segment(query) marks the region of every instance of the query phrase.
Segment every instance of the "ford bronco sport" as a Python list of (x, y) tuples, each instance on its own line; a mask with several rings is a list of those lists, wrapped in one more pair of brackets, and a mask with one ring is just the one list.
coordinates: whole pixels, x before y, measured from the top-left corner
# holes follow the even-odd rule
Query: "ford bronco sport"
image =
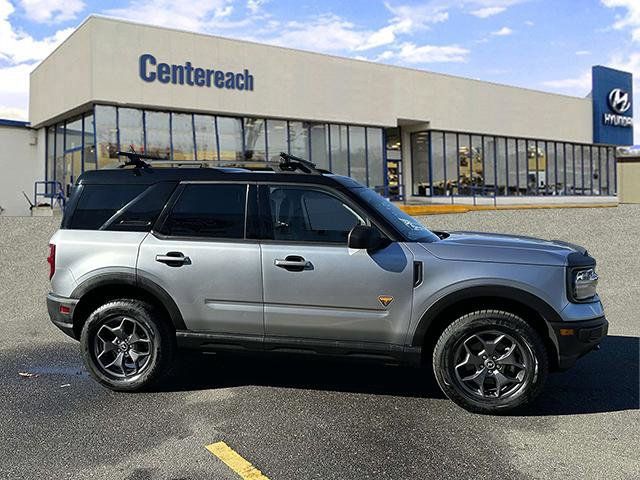
[(608, 327), (596, 289), (595, 261), (583, 248), (565, 242), (474, 232), (433, 232), (370, 189), (349, 178), (318, 170), (310, 163), (282, 153), (282, 161), (270, 171), (254, 171), (248, 168), (155, 168), (132, 156), (133, 167), (85, 172), (81, 175), (65, 210), (60, 230), (51, 238), (49, 259), (51, 287), (47, 300), (51, 321), (79, 343), (90, 375), (113, 390), (132, 391), (150, 387), (170, 369), (177, 349), (186, 348), (215, 352), (246, 351), (288, 354), (308, 354), (373, 359), (388, 363), (419, 365), (432, 362), (437, 382), (447, 397), (470, 411), (492, 413), (511, 410), (530, 402), (541, 390), (548, 372), (572, 367), (577, 358), (597, 347)]

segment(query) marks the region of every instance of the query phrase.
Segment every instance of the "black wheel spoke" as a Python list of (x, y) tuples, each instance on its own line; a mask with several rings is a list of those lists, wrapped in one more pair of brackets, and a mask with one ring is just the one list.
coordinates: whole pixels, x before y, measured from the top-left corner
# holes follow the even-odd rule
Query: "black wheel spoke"
[(454, 371), (457, 379), (462, 388), (472, 395), (484, 398), (501, 398), (515, 393), (522, 385), (528, 370), (528, 362), (524, 345), (513, 337), (500, 331), (489, 330), (471, 333), (459, 343), (456, 351)]
[(106, 321), (98, 330), (93, 340), (95, 356), (98, 365), (104, 373), (112, 377), (121, 378), (128, 378), (138, 374), (148, 366), (151, 357), (152, 335), (148, 327), (141, 322), (131, 317), (115, 316)]

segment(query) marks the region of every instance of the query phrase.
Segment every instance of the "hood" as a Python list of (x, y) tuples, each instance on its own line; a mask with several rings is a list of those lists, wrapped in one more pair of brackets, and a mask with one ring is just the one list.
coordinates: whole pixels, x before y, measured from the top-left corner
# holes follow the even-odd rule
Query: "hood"
[(438, 258), (449, 260), (477, 261), (541, 265), (564, 266), (576, 263), (583, 264), (595, 263), (583, 247), (559, 240), (545, 240), (532, 237), (476, 232), (450, 232), (437, 242), (422, 244), (423, 248)]

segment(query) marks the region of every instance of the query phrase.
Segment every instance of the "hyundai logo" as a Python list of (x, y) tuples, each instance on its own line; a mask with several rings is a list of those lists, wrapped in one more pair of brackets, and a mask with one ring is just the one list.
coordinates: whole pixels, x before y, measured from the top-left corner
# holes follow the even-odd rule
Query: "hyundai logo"
[(608, 103), (611, 109), (615, 112), (619, 114), (623, 114), (629, 110), (631, 106), (631, 102), (629, 97), (629, 93), (619, 88), (611, 90), (608, 96)]

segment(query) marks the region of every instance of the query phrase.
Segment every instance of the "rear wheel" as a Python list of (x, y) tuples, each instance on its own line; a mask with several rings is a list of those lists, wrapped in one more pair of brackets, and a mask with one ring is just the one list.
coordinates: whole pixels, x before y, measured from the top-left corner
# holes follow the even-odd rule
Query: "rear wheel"
[(483, 310), (464, 315), (448, 326), (439, 339), (434, 350), (433, 361), (435, 376), (443, 392), (453, 401), (467, 410), (480, 413), (496, 413), (509, 411), (531, 402), (541, 391), (548, 372), (548, 361), (546, 349), (538, 333), (520, 317), (507, 312), (496, 310)]
[(166, 321), (158, 310), (148, 303), (139, 300), (119, 299), (101, 306), (90, 315), (83, 327), (80, 340), (83, 359), (90, 373), (97, 381), (111, 389), (121, 391), (135, 391), (149, 388), (154, 385), (169, 371), (175, 351), (175, 338)]

